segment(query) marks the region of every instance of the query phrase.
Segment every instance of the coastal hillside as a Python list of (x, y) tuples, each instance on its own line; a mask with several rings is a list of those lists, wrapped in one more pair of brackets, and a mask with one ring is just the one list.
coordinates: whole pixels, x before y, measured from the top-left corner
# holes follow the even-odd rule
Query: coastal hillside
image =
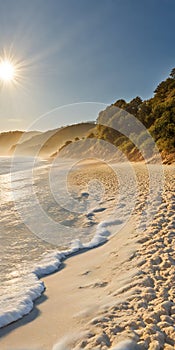
[(34, 156), (38, 155), (42, 157), (48, 157), (58, 150), (62, 146), (64, 145), (67, 140), (74, 140), (74, 139), (86, 137), (92, 128), (94, 124), (86, 122), (88, 123), (81, 123), (51, 130), (41, 133), (30, 138), (26, 140), (25, 135), (23, 135), (22, 139), (17, 143), (12, 146), (10, 150), (11, 156), (15, 151), (17, 155), (30, 156)]
[(37, 154), (39, 149), (40, 151), (41, 146), (45, 144), (45, 143), (53, 134), (58, 132), (59, 129), (55, 129), (57, 130), (50, 130), (46, 132), (44, 132), (38, 135), (34, 135), (30, 138), (26, 140), (24, 136), (25, 134), (23, 136), (20, 141), (13, 145), (10, 150), (11, 155), (16, 151), (17, 154), (20, 155), (28, 156), (29, 155), (31, 156)]
[(58, 132), (54, 132), (51, 137), (47, 139), (45, 143), (42, 146), (40, 150), (40, 155), (43, 156), (49, 156), (54, 152), (56, 152), (59, 148), (63, 146), (67, 140), (71, 140), (72, 141), (76, 140), (80, 138), (83, 138), (87, 136), (91, 130), (94, 124), (86, 122), (88, 123), (81, 123), (64, 127), (59, 129)]
[[(175, 67), (169, 77), (158, 85), (154, 92), (154, 96), (147, 100), (143, 100), (138, 96), (129, 102), (122, 99), (118, 100), (104, 110), (100, 112), (96, 122), (96, 125), (89, 135), (88, 135), (86, 140), (82, 140), (81, 147), (79, 142), (70, 145), (69, 141), (59, 150), (60, 156), (73, 157), (81, 151), (84, 157), (88, 152), (90, 156), (96, 153), (96, 149), (99, 148), (99, 140), (104, 140), (103, 147), (101, 143), (101, 156), (106, 155), (106, 146), (108, 149), (108, 143), (114, 146), (117, 150), (122, 152), (130, 161), (139, 161), (143, 159), (143, 157), (140, 150), (145, 149), (147, 158), (152, 158), (154, 155), (151, 146), (150, 138), (146, 130), (148, 130), (156, 144), (164, 162), (165, 163), (172, 163), (175, 159)], [(139, 122), (146, 128), (140, 131)], [(110, 158), (116, 158), (116, 154), (110, 154)], [(129, 135), (124, 134), (127, 130)], [(65, 148), (69, 145), (69, 148)], [(134, 119), (131, 118), (132, 115)]]
[(0, 133), (0, 156), (5, 156), (10, 155), (12, 149), (14, 145), (15, 144), (19, 143), (20, 145), (21, 140), (26, 141), (35, 136), (41, 134), (41, 132), (35, 131), (28, 132), (18, 131), (8, 131), (10, 132), (6, 132)]
[[(0, 155), (13, 155), (14, 151), (17, 155), (28, 156), (54, 157), (56, 156), (72, 158), (83, 157), (101, 157), (102, 159), (121, 160), (126, 157), (131, 161), (141, 161), (144, 157), (154, 159), (154, 151), (151, 144), (151, 139), (147, 132), (147, 129), (154, 140), (161, 155), (164, 163), (172, 163), (175, 159), (175, 67), (167, 79), (159, 84), (155, 90), (153, 97), (147, 100), (143, 100), (138, 96), (128, 102), (123, 99), (118, 100), (99, 113), (96, 122), (81, 123), (43, 132), (27, 132), (17, 131), (4, 133), (0, 134)], [(140, 128), (141, 124), (142, 130)]]

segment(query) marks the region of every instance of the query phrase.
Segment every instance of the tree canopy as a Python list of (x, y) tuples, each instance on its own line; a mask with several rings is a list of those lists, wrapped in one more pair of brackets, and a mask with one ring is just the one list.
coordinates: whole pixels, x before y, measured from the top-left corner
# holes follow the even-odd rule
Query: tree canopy
[[(148, 100), (143, 101), (139, 96), (136, 97), (129, 102), (127, 102), (123, 99), (117, 100), (113, 105), (133, 115), (145, 126), (152, 136), (163, 155), (174, 153), (175, 155), (175, 67), (171, 71), (170, 76), (166, 80), (161, 82), (154, 91), (154, 96)], [(127, 157), (132, 158), (134, 153), (134, 157), (139, 150), (136, 150), (135, 145), (125, 136), (108, 127), (103, 127), (97, 124), (96, 131), (96, 136), (112, 143), (126, 153)], [(138, 140), (140, 145), (148, 141), (145, 137), (145, 135), (138, 135)]]

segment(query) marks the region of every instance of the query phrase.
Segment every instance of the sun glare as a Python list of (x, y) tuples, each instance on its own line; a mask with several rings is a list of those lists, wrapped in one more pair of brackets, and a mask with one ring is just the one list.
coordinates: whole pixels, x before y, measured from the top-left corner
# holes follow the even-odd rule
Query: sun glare
[(4, 82), (9, 82), (14, 80), (15, 78), (15, 67), (13, 63), (8, 60), (2, 60), (0, 63), (0, 80)]

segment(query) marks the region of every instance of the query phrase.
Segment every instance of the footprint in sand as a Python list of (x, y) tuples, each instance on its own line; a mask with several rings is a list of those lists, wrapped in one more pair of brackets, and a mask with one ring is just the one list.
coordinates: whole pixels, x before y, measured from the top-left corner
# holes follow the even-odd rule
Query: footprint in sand
[(96, 282), (88, 285), (88, 284), (83, 286), (79, 286), (79, 289), (83, 289), (86, 288), (84, 289), (89, 288), (102, 288), (107, 286), (108, 284), (108, 282), (104, 281), (99, 281), (101, 282)]

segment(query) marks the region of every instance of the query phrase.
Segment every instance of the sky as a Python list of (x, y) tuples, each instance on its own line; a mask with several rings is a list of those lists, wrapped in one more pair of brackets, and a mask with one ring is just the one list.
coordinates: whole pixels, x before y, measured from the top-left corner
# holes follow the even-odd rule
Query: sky
[(19, 68), (19, 77), (18, 85), (10, 84), (5, 86), (0, 81), (0, 131), (38, 129), (44, 130), (81, 121), (95, 119), (99, 110), (121, 98), (128, 101), (138, 95), (145, 99), (150, 99), (157, 84), (168, 76), (171, 70), (175, 65), (175, 47), (174, 43), (175, 31), (174, 21), (175, 15), (175, 0), (169, 0), (13, 0), (0, 0), (0, 57), (3, 58), (4, 52), (13, 56), (14, 62), (18, 62)]

